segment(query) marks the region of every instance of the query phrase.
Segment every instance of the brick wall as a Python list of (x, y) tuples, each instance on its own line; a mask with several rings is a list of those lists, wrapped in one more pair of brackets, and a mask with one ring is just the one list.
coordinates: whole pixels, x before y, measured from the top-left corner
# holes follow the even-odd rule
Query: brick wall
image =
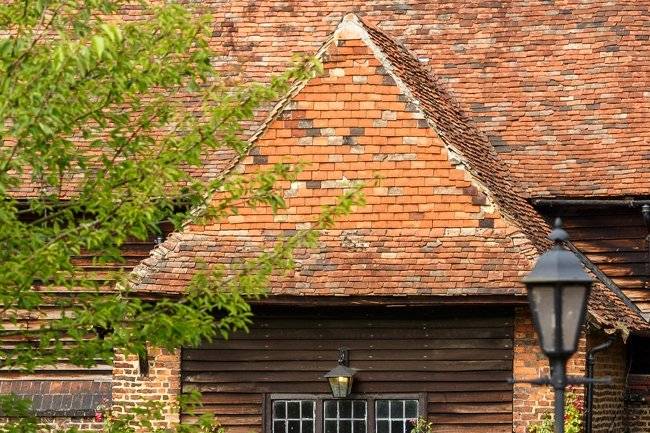
[[(548, 361), (539, 348), (539, 346), (528, 307), (520, 307), (515, 310), (514, 344), (513, 376), (518, 380), (535, 378), (549, 374)], [(528, 426), (542, 418), (545, 414), (553, 411), (553, 395), (550, 387), (516, 383), (514, 387), (513, 400), (513, 433), (526, 433)], [(580, 343), (578, 351), (569, 362), (568, 373), (575, 375), (584, 375), (586, 339), (582, 337)], [(576, 394), (582, 399), (582, 388), (575, 388)]]
[(626, 404), (626, 418), (628, 428), (627, 432), (632, 433), (645, 433), (650, 432), (650, 375), (630, 375), (628, 379), (628, 393), (636, 398), (632, 401)]
[(117, 415), (129, 412), (130, 408), (147, 401), (160, 401), (164, 403), (164, 420), (156, 422), (155, 426), (162, 428), (169, 427), (179, 422), (179, 414), (177, 406), (177, 399), (180, 393), (180, 351), (171, 352), (161, 349), (149, 348), (149, 372), (147, 376), (140, 375), (138, 357), (134, 355), (125, 356), (121, 354), (117, 354), (114, 361), (113, 378), (113, 413)]
[[(613, 379), (611, 385), (599, 384), (594, 385), (594, 396), (592, 433), (623, 432), (626, 420), (624, 399), (626, 366), (627, 361), (626, 346), (619, 337), (609, 348), (596, 354), (594, 369), (594, 377), (602, 377), (609, 376)], [(606, 341), (609, 336), (597, 331), (593, 331), (588, 334), (588, 341), (589, 347), (594, 347)]]

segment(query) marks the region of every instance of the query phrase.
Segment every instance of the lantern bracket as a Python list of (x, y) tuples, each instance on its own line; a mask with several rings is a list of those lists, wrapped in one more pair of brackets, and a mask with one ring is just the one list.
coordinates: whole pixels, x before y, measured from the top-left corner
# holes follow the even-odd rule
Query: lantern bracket
[(338, 358), (337, 361), (339, 365), (343, 365), (344, 366), (349, 367), (349, 349), (347, 348), (339, 348)]

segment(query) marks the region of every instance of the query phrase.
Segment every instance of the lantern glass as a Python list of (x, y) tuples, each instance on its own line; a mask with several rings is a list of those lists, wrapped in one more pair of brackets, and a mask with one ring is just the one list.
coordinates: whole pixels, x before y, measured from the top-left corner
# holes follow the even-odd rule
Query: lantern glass
[(529, 301), (535, 326), (537, 331), (538, 338), (540, 339), (540, 345), (544, 353), (548, 354), (555, 353), (555, 339), (557, 324), (557, 319), (555, 311), (555, 287), (550, 286), (529, 287)]
[[(569, 356), (576, 351), (581, 328), (584, 321), (589, 288), (587, 285), (575, 285), (561, 286), (541, 285), (537, 286), (533, 285), (529, 286), (529, 299), (535, 325), (543, 352), (549, 356)], [(561, 329), (561, 335), (556, 335)]]
[(328, 378), (330, 386), (332, 391), (332, 395), (336, 398), (342, 398), (346, 397), (351, 393), (352, 383), (352, 377), (340, 376), (335, 377), (330, 377)]
[(586, 309), (586, 304), (588, 296), (588, 288), (581, 285), (566, 286), (562, 290), (562, 337), (563, 351), (570, 353), (574, 353), (577, 349), (578, 341), (582, 325), (584, 321)]

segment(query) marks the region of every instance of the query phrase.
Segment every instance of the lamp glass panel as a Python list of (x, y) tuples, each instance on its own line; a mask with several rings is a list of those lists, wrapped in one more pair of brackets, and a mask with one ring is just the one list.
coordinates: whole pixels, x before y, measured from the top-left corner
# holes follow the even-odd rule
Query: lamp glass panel
[(330, 377), (329, 381), (332, 391), (333, 396), (337, 398), (345, 397), (349, 394), (349, 390), (351, 383), (350, 384), (351, 379), (343, 376), (337, 377)]
[(540, 343), (542, 350), (546, 353), (556, 353), (555, 344), (555, 336), (557, 328), (555, 309), (555, 287), (551, 286), (533, 286), (528, 288), (529, 296), (529, 302)]
[(582, 324), (581, 323), (585, 316), (583, 311), (586, 307), (587, 295), (587, 287), (578, 285), (567, 286), (562, 289), (562, 331), (563, 351), (572, 353), (576, 351)]

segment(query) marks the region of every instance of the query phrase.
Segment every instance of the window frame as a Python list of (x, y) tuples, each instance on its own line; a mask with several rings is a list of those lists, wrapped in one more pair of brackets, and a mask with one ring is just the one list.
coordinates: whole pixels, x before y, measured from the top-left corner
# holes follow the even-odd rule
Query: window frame
[(426, 415), (427, 405), (427, 393), (416, 393), (354, 393), (344, 399), (336, 399), (330, 394), (296, 393), (268, 393), (264, 395), (262, 407), (263, 425), (263, 433), (273, 433), (273, 400), (313, 400), (315, 413), (314, 422), (314, 433), (324, 433), (324, 400), (364, 400), (367, 404), (366, 416), (367, 416), (367, 433), (376, 433), (376, 419), (375, 414), (376, 400), (418, 400), (418, 409), (417, 416), (420, 417)]

